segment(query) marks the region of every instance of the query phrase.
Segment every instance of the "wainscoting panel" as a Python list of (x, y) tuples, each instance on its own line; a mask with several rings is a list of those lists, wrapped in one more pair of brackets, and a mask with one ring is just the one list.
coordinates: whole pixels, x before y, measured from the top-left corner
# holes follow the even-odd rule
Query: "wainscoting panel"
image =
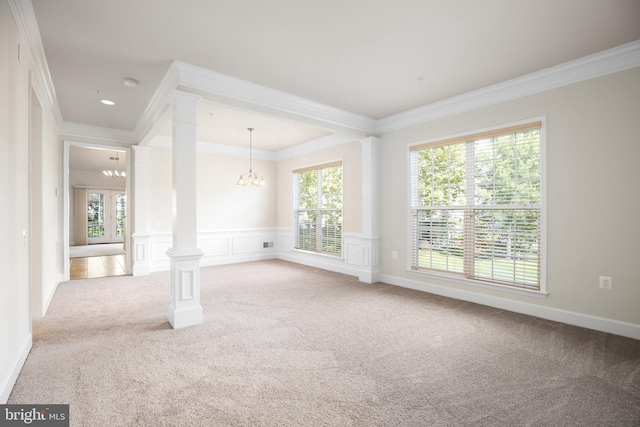
[(258, 236), (233, 237), (232, 240), (233, 254), (244, 254), (258, 252), (263, 248), (263, 242), (261, 236), (257, 235)]
[(278, 243), (277, 258), (302, 264), (337, 272), (354, 276), (360, 276), (362, 265), (362, 247), (359, 235), (355, 233), (343, 233), (343, 257), (341, 258), (297, 250), (293, 248), (292, 234), (290, 229), (278, 229), (277, 233)]
[(362, 250), (361, 246), (359, 242), (355, 243), (351, 242), (345, 245), (346, 251), (346, 262), (351, 265), (357, 266), (359, 267), (362, 263)]
[[(200, 262), (200, 266), (208, 266), (277, 258), (277, 246), (276, 241), (277, 233), (276, 229), (254, 229), (250, 230), (237, 230), (213, 232), (199, 232), (197, 246), (204, 254)], [(150, 236), (151, 265), (150, 272), (170, 270), (170, 263), (166, 251), (172, 247), (172, 233), (154, 234)]]
[(228, 238), (218, 238), (204, 239), (198, 238), (198, 244), (201, 250), (206, 254), (212, 256), (225, 256), (230, 254), (229, 246), (229, 242), (230, 242)]

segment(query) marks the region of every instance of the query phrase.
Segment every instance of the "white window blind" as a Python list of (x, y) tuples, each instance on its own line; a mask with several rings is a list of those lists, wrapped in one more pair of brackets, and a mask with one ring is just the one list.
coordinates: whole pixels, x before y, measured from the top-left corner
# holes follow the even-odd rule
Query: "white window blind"
[(342, 251), (342, 162), (338, 161), (312, 167), (293, 170), (293, 230), (294, 248), (341, 257)]
[(412, 269), (443, 271), (468, 278), (536, 290), (540, 290), (541, 252), (541, 188), (540, 121), (529, 124), (411, 147), (411, 213)]

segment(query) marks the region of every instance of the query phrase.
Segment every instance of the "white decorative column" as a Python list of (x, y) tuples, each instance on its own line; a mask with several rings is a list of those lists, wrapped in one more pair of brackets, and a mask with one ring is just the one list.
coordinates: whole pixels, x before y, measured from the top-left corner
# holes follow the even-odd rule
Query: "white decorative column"
[(173, 119), (172, 163), (173, 199), (173, 247), (166, 252), (170, 259), (171, 285), (170, 289), (171, 300), (167, 313), (168, 319), (174, 329), (182, 328), (202, 323), (202, 308), (200, 304), (200, 262), (203, 252), (197, 248), (196, 204), (196, 108), (201, 96), (175, 90), (172, 97)]
[(380, 138), (374, 137), (361, 138), (362, 168), (362, 219), (361, 217), (362, 231), (360, 237), (360, 243), (362, 254), (362, 262), (359, 277), (360, 282), (373, 283), (379, 281), (379, 245), (380, 241), (379, 232), (379, 204)]
[(149, 241), (150, 235), (147, 228), (148, 218), (147, 212), (148, 198), (148, 156), (149, 148), (141, 146), (133, 146), (134, 167), (133, 168), (133, 210), (132, 221), (128, 224), (132, 230), (132, 247), (127, 250), (127, 256), (132, 260), (132, 273), (134, 276), (147, 275), (150, 273), (150, 254)]

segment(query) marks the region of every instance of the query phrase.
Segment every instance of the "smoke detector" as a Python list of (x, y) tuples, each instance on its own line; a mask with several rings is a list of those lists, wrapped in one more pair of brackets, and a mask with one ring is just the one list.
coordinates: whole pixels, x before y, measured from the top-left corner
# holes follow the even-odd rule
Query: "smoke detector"
[(124, 85), (128, 87), (137, 87), (139, 83), (138, 81), (132, 78), (125, 78), (124, 81)]

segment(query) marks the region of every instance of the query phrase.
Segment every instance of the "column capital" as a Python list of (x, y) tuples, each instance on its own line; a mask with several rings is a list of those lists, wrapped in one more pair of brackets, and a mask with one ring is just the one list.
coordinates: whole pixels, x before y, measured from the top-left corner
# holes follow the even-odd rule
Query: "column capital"
[(134, 163), (137, 164), (143, 164), (148, 162), (148, 158), (149, 148), (148, 146), (143, 146), (135, 145), (133, 146), (132, 146), (134, 154)]
[(197, 104), (202, 98), (202, 96), (178, 90), (174, 90), (169, 97), (169, 101), (173, 108), (173, 124), (175, 128), (177, 123), (187, 123), (191, 125), (196, 125), (196, 120)]
[(378, 143), (382, 140), (381, 139), (380, 137), (373, 136), (370, 136), (362, 138), (359, 140), (362, 144), (369, 143)]
[[(381, 138), (373, 136), (368, 136), (370, 137), (363, 138), (359, 140), (361, 144), (362, 150), (362, 154), (363, 158), (368, 158), (373, 156), (378, 157), (379, 149)], [(377, 159), (374, 160), (377, 162)]]
[(174, 104), (178, 102), (190, 102), (196, 104), (201, 100), (202, 100), (203, 96), (196, 94), (176, 89), (170, 93), (170, 95), (168, 98), (169, 103)]

